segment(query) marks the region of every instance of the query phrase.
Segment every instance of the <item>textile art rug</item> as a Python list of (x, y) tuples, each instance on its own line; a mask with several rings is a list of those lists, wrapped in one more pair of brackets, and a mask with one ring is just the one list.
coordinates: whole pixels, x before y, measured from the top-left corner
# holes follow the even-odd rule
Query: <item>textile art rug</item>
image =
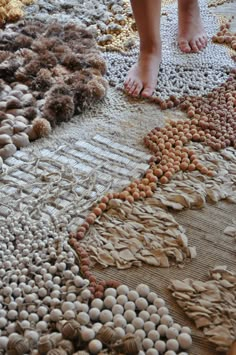
[[(137, 34), (129, 3), (125, 1), (71, 1), (38, 1), (25, 8), (25, 16), (20, 22), (6, 26), (2, 32), (2, 61), (0, 68), (2, 83), (2, 121), (7, 132), (2, 131), (3, 141), (1, 149), (12, 149), (2, 164), (0, 199), (0, 354), (141, 354), (183, 354), (203, 355), (226, 354), (235, 341), (236, 277), (235, 258), (236, 224), (236, 137), (235, 108), (236, 76), (233, 59), (234, 23), (230, 16), (222, 16), (222, 12), (231, 15), (235, 3), (229, 2), (214, 8), (219, 3), (199, 1), (209, 40), (208, 48), (203, 53), (183, 55), (178, 51), (174, 36), (176, 29), (176, 2), (170, 1), (163, 4), (162, 12), (163, 58), (158, 86), (153, 102), (128, 98), (120, 91), (126, 72), (137, 56)], [(42, 45), (54, 48), (46, 57), (40, 58)], [(49, 64), (39, 79), (37, 70), (44, 61)], [(45, 129), (49, 137), (38, 140), (28, 145), (29, 141), (45, 135)], [(54, 30), (63, 43), (52, 41)], [(65, 59), (65, 41), (71, 56)], [(82, 46), (86, 53), (77, 61)], [(74, 85), (75, 78), (81, 80), (84, 85)], [(104, 80), (104, 59), (107, 64), (107, 72)], [(17, 124), (8, 123), (18, 116)], [(42, 44), (40, 33), (47, 39)], [(20, 145), (23, 137), (27, 143)], [(215, 34), (214, 44), (210, 39)]]

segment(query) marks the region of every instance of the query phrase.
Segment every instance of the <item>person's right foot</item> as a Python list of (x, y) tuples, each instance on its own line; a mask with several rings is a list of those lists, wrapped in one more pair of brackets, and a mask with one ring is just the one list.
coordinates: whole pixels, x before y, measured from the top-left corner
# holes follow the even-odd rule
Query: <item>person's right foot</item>
[(197, 0), (179, 0), (178, 3), (179, 11), (178, 9), (179, 14), (178, 25), (179, 30), (178, 31), (178, 38), (179, 48), (185, 53), (198, 52), (205, 48), (207, 44), (207, 37), (201, 20), (200, 11)]
[(147, 52), (141, 51), (138, 61), (132, 67), (128, 73), (127, 77), (124, 84), (125, 90), (128, 94), (135, 97), (140, 96), (146, 98), (152, 96), (153, 93), (157, 84), (157, 79), (159, 71), (159, 68), (161, 60), (161, 50), (158, 50), (154, 52)]

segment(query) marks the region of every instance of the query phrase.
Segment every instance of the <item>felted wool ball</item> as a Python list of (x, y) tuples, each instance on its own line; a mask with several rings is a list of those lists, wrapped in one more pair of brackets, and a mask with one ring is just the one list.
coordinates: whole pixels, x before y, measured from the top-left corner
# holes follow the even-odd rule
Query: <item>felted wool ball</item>
[(115, 327), (114, 329), (118, 337), (120, 338), (124, 337), (126, 332), (125, 331), (122, 327)]
[(90, 340), (88, 347), (91, 354), (96, 354), (100, 352), (102, 350), (103, 346), (102, 344), (99, 340), (95, 339), (91, 341)]
[(106, 323), (107, 322), (112, 321), (113, 317), (113, 315), (111, 311), (106, 309), (105, 309), (101, 311), (99, 318), (102, 323)]
[(135, 302), (136, 300), (139, 296), (138, 292), (134, 290), (132, 290), (128, 292), (128, 299), (131, 301)]
[(115, 304), (112, 308), (112, 311), (113, 315), (119, 314), (123, 314), (124, 312), (124, 308), (123, 306), (119, 304)]
[(150, 290), (149, 286), (148, 286), (144, 284), (139, 284), (136, 288), (136, 290), (142, 298), (143, 297), (147, 297), (150, 291)]
[(181, 333), (180, 335), (179, 333), (178, 339), (177, 337), (180, 347), (185, 350), (185, 349), (189, 349), (190, 348), (192, 344), (192, 340), (191, 336), (187, 333)]
[(177, 329), (173, 327), (171, 327), (167, 329), (166, 333), (166, 337), (169, 339), (176, 339), (179, 333)]
[(166, 325), (162, 324), (160, 325), (159, 325), (157, 329), (161, 336), (166, 336), (166, 331), (167, 333), (168, 327)]
[(156, 341), (154, 346), (156, 350), (158, 350), (161, 354), (165, 352), (166, 348), (166, 343), (162, 340), (158, 340)]
[(160, 335), (158, 331), (154, 329), (155, 330), (150, 330), (147, 335), (149, 339), (150, 338), (153, 342), (155, 342), (160, 339)]
[(146, 355), (159, 355), (159, 352), (155, 349), (151, 348), (146, 351)]
[(148, 338), (145, 338), (142, 343), (142, 345), (145, 351), (146, 350), (147, 350), (152, 348), (154, 344), (152, 340)]
[(112, 288), (108, 288), (104, 291), (104, 295), (107, 296), (111, 296), (116, 297), (117, 295), (117, 293), (116, 289)]
[(103, 300), (99, 299), (100, 298), (96, 298), (92, 301), (91, 305), (92, 307), (97, 308), (100, 310), (102, 309), (104, 304)]
[(139, 297), (135, 302), (135, 304), (138, 310), (143, 310), (147, 309), (148, 305), (148, 303), (146, 299), (142, 297)]
[(127, 322), (131, 322), (135, 317), (136, 319), (136, 315), (135, 311), (131, 310), (127, 310), (126, 312), (125, 310), (124, 317), (125, 318)]
[(175, 339), (168, 339), (166, 345), (168, 350), (178, 351), (179, 347), (179, 344), (177, 340)]
[(141, 318), (137, 317), (133, 319), (132, 324), (135, 328), (136, 329), (142, 329), (144, 325), (144, 320)]
[(154, 301), (154, 305), (158, 308), (165, 306), (165, 301), (161, 298), (157, 297)]
[(148, 293), (147, 298), (150, 303), (154, 303), (154, 301), (157, 297), (158, 298), (157, 294), (153, 292), (149, 292), (149, 295)]
[(150, 315), (149, 312), (145, 311), (144, 309), (143, 311), (139, 312), (138, 316), (144, 320), (145, 322), (149, 320), (150, 319)]
[(173, 318), (171, 316), (167, 315), (163, 315), (161, 318), (160, 322), (162, 323), (160, 324), (167, 325), (168, 327), (172, 326), (173, 322)]
[(129, 289), (128, 286), (124, 285), (121, 285), (117, 287), (117, 294), (120, 295), (127, 295), (129, 293)]
[(146, 334), (144, 330), (142, 329), (138, 329), (135, 331), (135, 335), (139, 337), (140, 337), (141, 341), (142, 340), (146, 337)]
[(110, 295), (109, 295), (105, 297), (104, 302), (104, 306), (109, 309), (111, 309), (116, 303), (116, 298), (114, 296)]

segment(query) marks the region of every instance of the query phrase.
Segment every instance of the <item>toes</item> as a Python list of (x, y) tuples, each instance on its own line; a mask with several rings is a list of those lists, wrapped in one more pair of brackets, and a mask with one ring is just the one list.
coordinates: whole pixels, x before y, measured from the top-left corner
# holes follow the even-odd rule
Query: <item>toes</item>
[(124, 86), (126, 90), (130, 90), (131, 86), (132, 87), (134, 80), (132, 78), (128, 77), (127, 76), (126, 82), (125, 80)]
[(203, 48), (206, 44), (206, 39), (203, 37), (201, 37), (197, 40), (201, 43), (201, 44)]
[(189, 42), (191, 48), (194, 53), (195, 51), (195, 53), (200, 51), (206, 47), (207, 43), (207, 38), (205, 36), (201, 36), (203, 37), (195, 38)]
[(206, 36), (201, 36), (203, 37), (199, 37), (196, 42), (197, 42), (197, 45), (199, 48), (201, 50), (205, 48), (207, 44), (207, 40)]
[(154, 89), (155, 88), (151, 87), (147, 86), (148, 87), (145, 87), (141, 93), (141, 95), (142, 97), (147, 98), (151, 96), (152, 96)]
[(196, 37), (189, 41), (185, 39), (180, 39), (179, 42), (179, 47), (184, 53), (188, 53), (192, 52), (196, 53), (200, 51), (206, 47), (207, 43), (207, 37), (204, 35), (200, 36), (202, 37)]
[(137, 82), (134, 88), (133, 89), (132, 93), (130, 94), (135, 97), (139, 96), (143, 87), (142, 88), (142, 84)]
[(130, 82), (130, 78), (127, 78), (124, 83), (125, 90), (126, 89), (129, 87)]
[(135, 82), (134, 80), (130, 78), (127, 83), (126, 87), (125, 88), (127, 93), (130, 94), (132, 93), (135, 83)]
[(197, 39), (196, 42), (197, 48), (198, 46), (198, 51), (201, 51), (204, 47), (200, 40), (201, 39)]
[(194, 53), (198, 52), (199, 50), (198, 46), (197, 45), (197, 41), (195, 40), (191, 40), (189, 43), (191, 48)]
[(179, 47), (181, 50), (182, 51), (186, 53), (187, 53), (191, 52), (191, 48), (187, 40), (180, 40), (179, 43)]
[(205, 48), (207, 44), (208, 40), (206, 36), (203, 36), (201, 39), (203, 43), (203, 48)]
[(128, 78), (125, 84), (125, 89), (128, 94), (132, 96), (138, 96), (140, 93), (142, 89), (142, 84), (139, 82), (131, 78)]

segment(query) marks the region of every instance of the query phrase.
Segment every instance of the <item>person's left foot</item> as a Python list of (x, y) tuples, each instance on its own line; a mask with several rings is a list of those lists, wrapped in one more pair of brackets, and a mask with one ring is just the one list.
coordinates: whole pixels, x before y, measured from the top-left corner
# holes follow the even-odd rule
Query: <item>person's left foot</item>
[(179, 3), (179, 8), (178, 31), (178, 40), (179, 48), (185, 53), (195, 52), (195, 53), (200, 51), (206, 47), (207, 43), (207, 38), (201, 19), (200, 12), (197, 0), (179, 0), (178, 5)]
[(124, 84), (125, 90), (128, 94), (134, 97), (140, 96), (144, 98), (150, 97), (153, 93), (157, 84), (157, 80), (161, 58), (161, 45), (159, 45), (157, 49), (153, 52), (154, 51), (147, 51), (141, 50), (140, 52), (138, 61), (132, 67), (128, 73), (127, 77)]

